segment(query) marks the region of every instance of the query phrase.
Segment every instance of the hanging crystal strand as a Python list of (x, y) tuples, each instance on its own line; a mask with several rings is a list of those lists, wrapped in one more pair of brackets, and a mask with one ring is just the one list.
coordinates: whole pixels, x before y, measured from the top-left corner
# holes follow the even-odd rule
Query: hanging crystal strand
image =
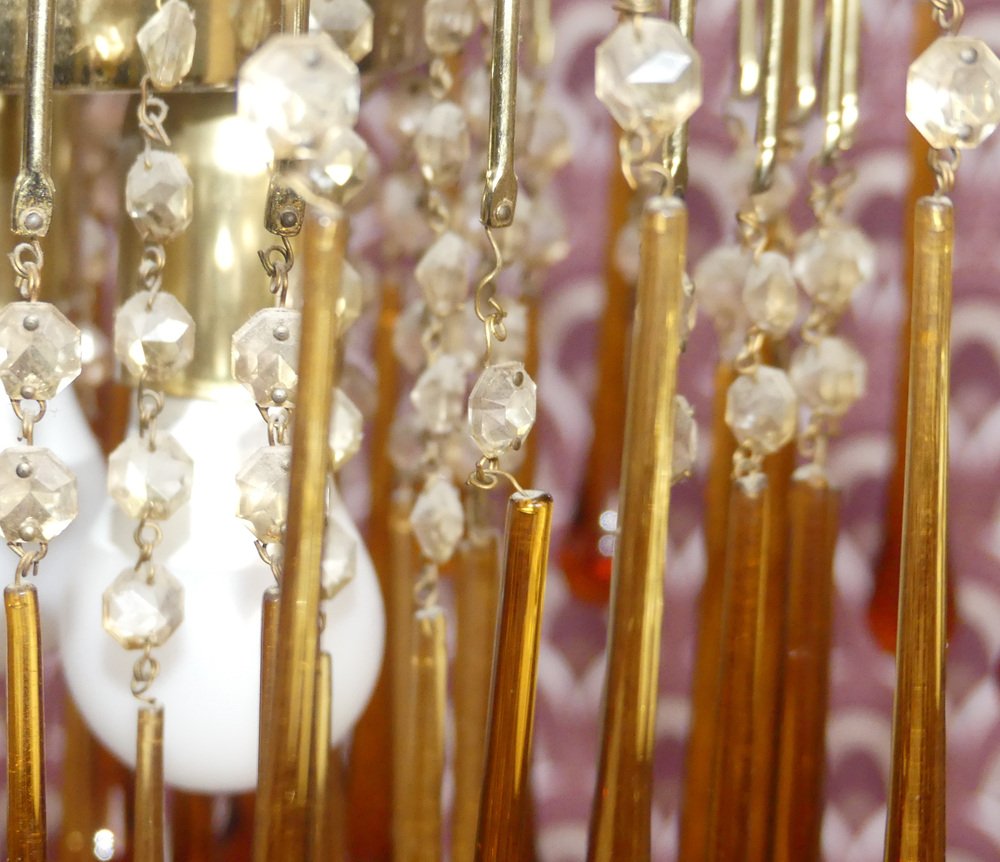
[(81, 369), (80, 331), (51, 304), (39, 301), (43, 260), (41, 244), (52, 222), (54, 187), (50, 175), (52, 58), (55, 9), (53, 0), (29, 0), (27, 34), (22, 160), (13, 195), (11, 226), (20, 242), (8, 256), (14, 270), (14, 285), (24, 301), (11, 302), (0, 313), (0, 330), (4, 335), (4, 350), (0, 365), (0, 378), (21, 426), (21, 444), (0, 452), (0, 534), (18, 557), (14, 583), (4, 589), (7, 629), (7, 851), (9, 859), (42, 862), (46, 854), (46, 820), (44, 774), (44, 719), (39, 615), (36, 589), (23, 578), (35, 574), (51, 540), (63, 531), (77, 514), (76, 478), (49, 449), (34, 446), (34, 426), (45, 415), (47, 402), (79, 376)]
[(930, 163), (936, 177), (936, 194), (919, 199), (915, 216), (915, 248), (911, 318), (908, 412), (901, 564), (897, 672), (893, 727), (893, 751), (884, 859), (906, 858), (922, 862), (941, 862), (945, 857), (945, 746), (946, 544), (949, 352), (954, 218), (951, 199), (960, 150), (977, 146), (994, 131), (1000, 119), (998, 103), (969, 101), (973, 92), (1000, 88), (1000, 62), (983, 41), (958, 35), (964, 13), (961, 0), (933, 0), (933, 17), (943, 34), (909, 67), (906, 115), (931, 146)]

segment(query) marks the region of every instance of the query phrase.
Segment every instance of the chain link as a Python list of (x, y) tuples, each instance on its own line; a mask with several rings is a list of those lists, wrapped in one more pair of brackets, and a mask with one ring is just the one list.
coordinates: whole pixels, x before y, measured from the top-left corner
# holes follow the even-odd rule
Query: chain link
[(152, 656), (153, 645), (147, 641), (143, 648), (143, 653), (136, 661), (133, 666), (133, 672), (130, 687), (132, 693), (135, 698), (151, 704), (156, 703), (155, 698), (145, 695), (159, 674), (160, 668), (158, 660)]
[(24, 400), (34, 400), (32, 399), (11, 399), (12, 410), (20, 422), (22, 427), (19, 439), (29, 446), (35, 445), (33, 435), (35, 426), (45, 415), (47, 411), (47, 402), (43, 400), (35, 400), (39, 410), (33, 413), (25, 410), (22, 405)]
[(8, 547), (19, 557), (15, 572), (15, 584), (20, 585), (25, 577), (32, 576), (37, 576), (39, 563), (46, 556), (48, 549), (48, 542), (40, 541), (34, 549), (25, 549), (23, 542), (8, 542)]
[(957, 34), (962, 25), (964, 18), (964, 0), (931, 0), (933, 21), (944, 31), (950, 35)]
[(137, 118), (139, 127), (146, 141), (146, 159), (147, 167), (151, 167), (149, 159), (150, 143), (157, 143), (168, 149), (171, 145), (171, 141), (165, 129), (164, 124), (169, 110), (166, 101), (151, 93), (151, 80), (147, 73), (142, 79), (140, 86), (140, 99), (137, 111)]
[(44, 263), (44, 256), (39, 240), (32, 240), (17, 244), (8, 256), (15, 273), (15, 287), (23, 299), (32, 302), (37, 301), (41, 283), (41, 274)]

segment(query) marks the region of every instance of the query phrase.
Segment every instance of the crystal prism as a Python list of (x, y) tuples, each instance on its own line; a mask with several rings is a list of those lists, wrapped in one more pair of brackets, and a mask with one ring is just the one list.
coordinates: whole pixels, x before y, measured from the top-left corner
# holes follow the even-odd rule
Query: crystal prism
[(294, 309), (276, 307), (259, 310), (233, 335), (232, 352), (232, 376), (249, 390), (258, 404), (264, 406), (290, 407), (294, 405), (297, 385), (297, 370), (301, 324), (301, 313)]
[(519, 361), (487, 366), (474, 386), (469, 398), (468, 413), (472, 437), (485, 456), (493, 458), (512, 448), (519, 448), (533, 426), (536, 415), (536, 386)]
[(796, 396), (788, 376), (783, 370), (769, 366), (760, 366), (752, 373), (739, 376), (730, 386), (727, 394), (725, 419), (739, 444), (748, 446), (755, 451), (765, 454), (775, 452), (792, 439), (796, 426)]
[(363, 418), (359, 409), (341, 388), (337, 388), (334, 392), (330, 423), (329, 444), (333, 469), (338, 470), (359, 451), (363, 437)]
[(114, 346), (116, 357), (135, 378), (145, 377), (149, 381), (162, 381), (184, 369), (194, 357), (195, 325), (190, 315), (179, 301), (169, 293), (158, 292), (154, 295), (147, 291), (139, 291), (127, 300), (116, 313), (114, 332)]
[(170, 434), (157, 433), (155, 449), (151, 449), (147, 441), (138, 437), (129, 437), (110, 455), (108, 463), (108, 489), (111, 496), (130, 518), (139, 519), (163, 520), (172, 516), (190, 497), (193, 478), (193, 460)]
[(137, 42), (144, 59), (149, 76), (155, 86), (161, 89), (171, 89), (179, 84), (191, 69), (194, 56), (196, 33), (194, 15), (190, 7), (182, 0), (167, 0), (137, 33)]
[(429, 478), (415, 502), (410, 515), (410, 522), (415, 536), (423, 553), (429, 560), (439, 564), (449, 561), (464, 531), (464, 512), (458, 491), (448, 479), (440, 474)]
[(289, 183), (307, 196), (312, 196), (343, 205), (355, 198), (368, 180), (372, 158), (367, 143), (351, 128), (336, 127), (326, 136), (314, 157), (294, 163), (289, 176)]
[(184, 590), (180, 582), (161, 566), (150, 565), (146, 571), (136, 571), (132, 568), (125, 569), (103, 593), (103, 624), (106, 631), (127, 650), (162, 645), (183, 621)]
[(156, 242), (166, 242), (183, 233), (190, 224), (193, 213), (193, 184), (183, 163), (177, 155), (161, 150), (152, 149), (137, 156), (126, 177), (125, 196), (126, 208), (140, 234), (144, 239)]
[(321, 585), (323, 598), (329, 600), (335, 597), (354, 577), (356, 573), (358, 552), (358, 540), (352, 532), (340, 524), (335, 517), (328, 517), (323, 544), (323, 553), (321, 565)]
[(0, 309), (0, 379), (8, 396), (12, 399), (49, 400), (79, 376), (82, 368), (80, 331), (53, 304), (41, 302), (13, 302)]
[(237, 474), (236, 480), (239, 491), (237, 517), (245, 521), (258, 540), (265, 543), (277, 543), (283, 540), (287, 520), (289, 487), (291, 463), (291, 446), (279, 445), (260, 448), (246, 461)]
[(17, 445), (0, 452), (0, 533), (8, 543), (49, 541), (61, 533), (71, 523), (78, 513), (77, 483), (74, 474), (50, 450), (40, 447)]

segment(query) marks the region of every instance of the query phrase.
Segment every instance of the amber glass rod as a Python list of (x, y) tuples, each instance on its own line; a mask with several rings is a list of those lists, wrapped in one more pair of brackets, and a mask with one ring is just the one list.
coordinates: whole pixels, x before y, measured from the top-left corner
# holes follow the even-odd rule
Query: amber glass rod
[(260, 686), (258, 776), (254, 815), (254, 862), (267, 862), (266, 843), (268, 813), (270, 808), (273, 764), (269, 755), (269, 746), (272, 736), (269, 725), (271, 713), (270, 708), (274, 691), (274, 668), (276, 655), (279, 590), (275, 584), (265, 591), (262, 602), (261, 646), (260, 667)]
[(161, 705), (143, 705), (138, 712), (137, 730), (136, 787), (133, 836), (135, 862), (164, 862), (164, 799), (163, 754), (164, 713)]
[(908, 410), (897, 654), (897, 677), (893, 725), (893, 753), (885, 849), (885, 862), (943, 862), (945, 847), (945, 702), (946, 584), (945, 557), (947, 490), (949, 358), (953, 238), (953, 208), (945, 197), (925, 197), (918, 201), (915, 217), (914, 283), (912, 296)]

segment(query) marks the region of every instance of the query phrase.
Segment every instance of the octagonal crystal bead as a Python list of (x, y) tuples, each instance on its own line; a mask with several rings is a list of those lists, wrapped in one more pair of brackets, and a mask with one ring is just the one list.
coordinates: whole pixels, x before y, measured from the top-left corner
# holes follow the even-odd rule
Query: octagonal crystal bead
[(596, 49), (596, 93), (620, 126), (627, 131), (646, 131), (656, 137), (670, 134), (687, 120), (701, 104), (702, 96), (700, 59), (693, 47), (673, 23), (654, 17), (638, 17), (622, 22)]
[(161, 565), (150, 565), (145, 571), (128, 568), (115, 579), (103, 594), (103, 624), (106, 631), (127, 650), (162, 645), (183, 621), (184, 590), (180, 582)]
[(339, 127), (334, 129), (327, 135), (313, 158), (295, 162), (289, 174), (289, 182), (306, 195), (320, 198), (343, 206), (356, 197), (369, 178), (371, 157), (367, 143), (353, 129)]
[(867, 372), (864, 357), (848, 342), (839, 336), (825, 336), (812, 343), (801, 344), (792, 355), (789, 367), (790, 379), (800, 399), (818, 413), (830, 416), (842, 416), (864, 394)]
[(671, 478), (672, 484), (678, 482), (690, 476), (697, 458), (698, 430), (693, 408), (684, 396), (677, 394), (674, 400), (674, 426), (671, 471)]
[(154, 85), (161, 89), (172, 89), (189, 73), (193, 61), (196, 35), (194, 15), (190, 7), (182, 0), (167, 0), (137, 33), (137, 41), (149, 75)]
[(439, 236), (419, 261), (415, 269), (415, 279), (421, 287), (427, 305), (436, 316), (443, 317), (449, 315), (462, 305), (468, 295), (473, 255), (473, 249), (465, 239), (453, 231), (447, 231)]
[(428, 182), (438, 187), (454, 185), (460, 179), (463, 168), (470, 158), (471, 148), (470, 136), (464, 113), (458, 105), (449, 101), (436, 103), (427, 115), (414, 139), (414, 148), (421, 171)]
[(468, 412), (472, 437), (485, 456), (493, 458), (512, 448), (519, 448), (536, 420), (536, 386), (519, 361), (487, 366), (470, 393)]
[(117, 358), (130, 373), (137, 378), (143, 376), (150, 381), (162, 381), (179, 372), (189, 364), (194, 355), (195, 325), (190, 315), (179, 301), (169, 293), (158, 292), (154, 295), (144, 290), (133, 295), (121, 306), (116, 315), (114, 330), (114, 347)]
[(424, 7), (424, 36), (425, 42), (430, 51), (435, 54), (451, 54), (460, 51), (477, 25), (477, 12), (471, 0), (426, 0)]
[(238, 113), (264, 132), (278, 158), (308, 158), (314, 155), (331, 127), (353, 127), (357, 121), (360, 103), (360, 79), (357, 67), (325, 32), (317, 32), (304, 35), (280, 34), (273, 37), (245, 62), (239, 74), (238, 97)]
[(337, 388), (334, 393), (330, 423), (329, 444), (333, 469), (338, 470), (359, 451), (363, 437), (363, 418), (359, 409), (342, 389)]
[(301, 324), (301, 312), (288, 308), (276, 307), (263, 309), (254, 314), (233, 336), (232, 357), (232, 369), (234, 378), (245, 385), (260, 406), (290, 407), (294, 405), (297, 385), (297, 370)]
[(460, 420), (464, 408), (465, 385), (465, 370), (459, 359), (445, 353), (432, 362), (419, 377), (411, 393), (411, 401), (425, 430), (437, 434), (447, 432)]
[(389, 456), (396, 469), (405, 476), (415, 474), (424, 462), (425, 453), (423, 429), (416, 414), (412, 412), (398, 413), (390, 426), (389, 449)]
[(874, 246), (858, 228), (844, 224), (835, 224), (809, 231), (800, 238), (793, 264), (793, 272), (805, 292), (816, 302), (838, 312), (846, 308), (855, 290), (873, 278), (876, 263)]
[(780, 369), (769, 366), (760, 366), (752, 373), (740, 376), (731, 384), (727, 393), (725, 419), (739, 444), (746, 445), (763, 454), (775, 452), (791, 440), (796, 429), (796, 400), (795, 393), (787, 374)]
[(236, 480), (239, 491), (237, 517), (245, 521), (257, 539), (264, 543), (277, 543), (283, 540), (287, 519), (291, 458), (291, 446), (280, 445), (260, 448), (246, 461), (237, 474)]
[(177, 155), (166, 151), (153, 149), (145, 153), (140, 153), (127, 174), (125, 190), (126, 208), (141, 236), (145, 239), (157, 242), (166, 242), (181, 234), (190, 224), (193, 212), (193, 184), (183, 163)]
[(715, 247), (702, 258), (694, 270), (693, 277), (696, 285), (699, 305), (709, 315), (718, 331), (723, 334), (739, 332), (745, 327), (746, 312), (742, 302), (742, 292), (752, 261), (751, 255), (742, 246), (731, 244)]
[(416, 538), (425, 557), (438, 564), (445, 563), (451, 558), (464, 531), (464, 511), (459, 493), (452, 483), (443, 475), (434, 475), (428, 479), (416, 500), (410, 514), (410, 522)]
[(139, 519), (163, 520), (172, 516), (190, 497), (193, 474), (193, 461), (174, 438), (170, 434), (158, 433), (155, 439), (155, 448), (151, 449), (147, 441), (138, 437), (129, 437), (110, 455), (108, 466), (108, 487), (110, 495), (130, 518)]
[(374, 14), (368, 3), (363, 0), (312, 0), (309, 8), (314, 30), (318, 28), (326, 32), (351, 60), (357, 63), (371, 52), (373, 45), (373, 30)]
[(59, 535), (71, 523), (78, 513), (77, 483), (74, 474), (50, 450), (40, 447), (17, 445), (0, 452), (0, 533), (8, 543), (49, 541)]
[(795, 321), (798, 311), (797, 289), (789, 259), (779, 252), (765, 251), (749, 267), (743, 288), (742, 297), (745, 309), (751, 321), (765, 333), (776, 338), (784, 337)]
[(355, 576), (357, 567), (358, 539), (334, 517), (328, 517), (325, 530), (321, 568), (321, 585), (323, 598), (329, 600), (335, 597)]
[(7, 394), (11, 399), (48, 400), (64, 389), (81, 373), (82, 365), (81, 331), (52, 304), (39, 302), (13, 302), (0, 309), (0, 376)]
[(1000, 122), (1000, 62), (987, 44), (977, 39), (959, 36), (944, 36), (934, 41), (910, 66), (907, 80), (906, 101), (906, 116), (933, 148), (975, 148), (992, 133)]

